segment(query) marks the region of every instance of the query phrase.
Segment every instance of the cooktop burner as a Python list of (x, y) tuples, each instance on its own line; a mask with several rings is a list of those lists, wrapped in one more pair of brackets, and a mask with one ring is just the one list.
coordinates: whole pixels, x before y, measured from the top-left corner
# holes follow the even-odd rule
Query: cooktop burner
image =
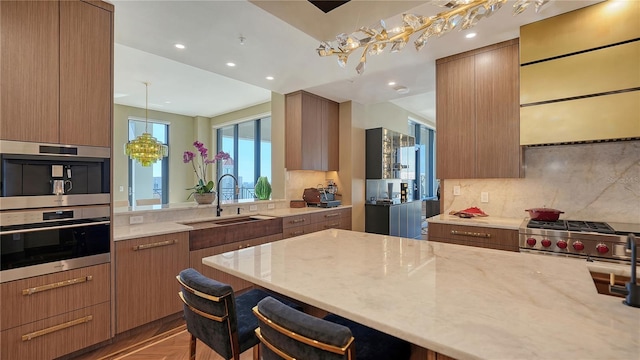
[(615, 231), (607, 223), (603, 222), (582, 221), (574, 220), (541, 221), (534, 220), (530, 220), (527, 225), (528, 228), (544, 229), (551, 230), (565, 230), (577, 232), (593, 232), (607, 234), (615, 234)]

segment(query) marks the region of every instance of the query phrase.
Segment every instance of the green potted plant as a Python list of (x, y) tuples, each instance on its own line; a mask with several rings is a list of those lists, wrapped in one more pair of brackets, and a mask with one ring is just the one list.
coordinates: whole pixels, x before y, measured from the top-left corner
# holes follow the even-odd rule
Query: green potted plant
[(255, 193), (256, 197), (260, 200), (267, 200), (269, 199), (271, 195), (272, 189), (267, 177), (262, 177), (262, 176), (257, 179), (257, 181), (255, 185)]
[(207, 181), (207, 168), (209, 164), (212, 164), (219, 160), (225, 160), (230, 158), (229, 154), (222, 151), (218, 152), (212, 159), (208, 159), (208, 150), (202, 142), (196, 141), (192, 144), (197, 150), (200, 156), (197, 156), (194, 152), (188, 151), (183, 152), (183, 163), (191, 163), (191, 164), (198, 179), (197, 183), (194, 187), (186, 189), (192, 191), (187, 198), (188, 200), (192, 195), (198, 204), (211, 204), (215, 199), (215, 183), (211, 180)]

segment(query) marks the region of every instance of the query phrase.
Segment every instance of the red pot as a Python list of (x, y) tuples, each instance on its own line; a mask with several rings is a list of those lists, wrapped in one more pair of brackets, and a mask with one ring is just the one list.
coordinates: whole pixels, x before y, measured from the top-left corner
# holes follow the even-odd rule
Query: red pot
[(565, 213), (559, 210), (548, 208), (534, 208), (525, 210), (525, 211), (529, 212), (529, 215), (532, 220), (545, 221), (558, 221), (560, 214)]

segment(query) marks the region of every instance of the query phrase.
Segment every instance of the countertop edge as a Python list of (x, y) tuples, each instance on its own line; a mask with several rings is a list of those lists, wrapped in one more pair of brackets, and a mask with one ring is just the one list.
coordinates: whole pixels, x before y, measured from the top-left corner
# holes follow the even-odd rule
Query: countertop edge
[(476, 226), (504, 229), (513, 230), (518, 230), (525, 218), (504, 218), (488, 216), (486, 217), (462, 218), (453, 215), (443, 214), (439, 214), (426, 219), (427, 223), (436, 223), (453, 225)]
[(191, 222), (210, 221), (222, 219), (231, 219), (236, 217), (249, 216), (266, 216), (282, 218), (299, 215), (350, 208), (352, 208), (352, 205), (340, 205), (342, 206), (328, 208), (316, 207), (292, 208), (271, 209), (248, 214), (232, 215), (225, 215), (220, 217), (210, 216), (186, 221), (156, 222), (113, 227), (113, 242), (127, 240), (151, 236), (161, 235), (194, 230), (188, 223)]

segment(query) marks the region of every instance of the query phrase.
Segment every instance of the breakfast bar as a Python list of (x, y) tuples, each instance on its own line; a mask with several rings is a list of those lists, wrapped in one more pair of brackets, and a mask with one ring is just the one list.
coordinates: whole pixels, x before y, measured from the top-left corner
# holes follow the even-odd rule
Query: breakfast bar
[(597, 293), (589, 273), (588, 263), (582, 260), (470, 247), (343, 230), (330, 229), (318, 232), (204, 258), (204, 264), (315, 307), (353, 320), (408, 341), (418, 346), (458, 359), (636, 359), (640, 351), (640, 309), (623, 305), (620, 299)]

